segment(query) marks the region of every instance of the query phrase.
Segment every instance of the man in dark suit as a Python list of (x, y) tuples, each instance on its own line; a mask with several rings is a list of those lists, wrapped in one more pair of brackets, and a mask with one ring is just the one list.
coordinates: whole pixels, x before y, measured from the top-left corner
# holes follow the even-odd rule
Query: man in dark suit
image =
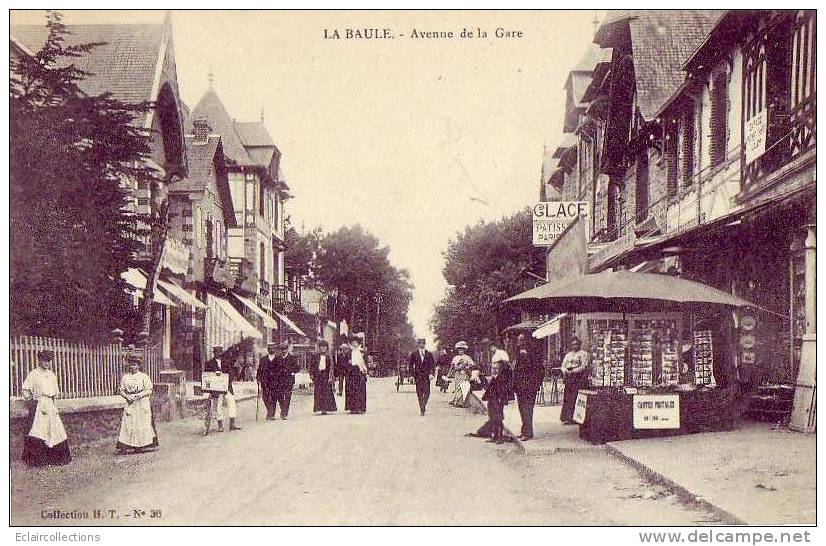
[(520, 439), (525, 440), (533, 438), (533, 429), (532, 422), (535, 403), (545, 372), (538, 360), (530, 353), (525, 333), (520, 333), (517, 339), (517, 350), (516, 361), (513, 373), (513, 385), (521, 418), (522, 425)]
[(260, 359), (257, 371), (257, 380), (259, 384), (263, 401), (267, 412), (266, 420), (275, 420), (275, 412), (277, 401), (275, 392), (275, 382), (276, 368), (278, 365), (279, 356), (276, 354), (278, 350), (278, 344), (274, 342), (270, 342), (267, 347), (267, 354)]
[(410, 354), (409, 361), (410, 370), (416, 385), (416, 391), (421, 415), (425, 416), (426, 407), (430, 394), (430, 377), (434, 373), (435, 361), (432, 353), (425, 349), (425, 339), (419, 339), (417, 343), (417, 348)]
[(280, 407), (280, 416), (282, 420), (286, 420), (288, 416), (292, 392), (295, 382), (295, 378), (294, 374), (301, 370), (295, 357), (289, 353), (289, 346), (285, 343), (281, 343), (278, 348), (277, 358), (272, 371), (272, 380), (275, 397), (275, 401)]
[(224, 401), (226, 401), (229, 420), (229, 431), (242, 429), (236, 425), (235, 421), (237, 417), (237, 408), (233, 390), (233, 367), (231, 362), (226, 357), (222, 346), (213, 346), (213, 357), (204, 364), (204, 372), (213, 372), (217, 374), (226, 374), (228, 377), (228, 390), (226, 393), (210, 392), (210, 405), (206, 416), (204, 436), (209, 433), (210, 426), (213, 415), (217, 418), (218, 431), (223, 433), (223, 407)]

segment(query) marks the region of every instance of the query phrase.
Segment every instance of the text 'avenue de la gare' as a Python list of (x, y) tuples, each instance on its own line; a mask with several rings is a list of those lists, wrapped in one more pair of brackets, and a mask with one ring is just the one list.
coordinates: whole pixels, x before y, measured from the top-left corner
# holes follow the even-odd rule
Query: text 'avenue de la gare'
[(523, 38), (525, 34), (524, 30), (498, 27), (492, 31), (478, 27), (472, 28), (464, 28), (460, 30), (447, 30), (421, 29), (413, 27), (409, 32), (398, 33), (389, 28), (327, 28), (323, 29), (323, 38), (331, 40), (391, 40), (397, 38), (405, 38), (421, 40), (472, 39), (476, 38), (486, 39), (490, 38), (501, 39), (514, 39)]

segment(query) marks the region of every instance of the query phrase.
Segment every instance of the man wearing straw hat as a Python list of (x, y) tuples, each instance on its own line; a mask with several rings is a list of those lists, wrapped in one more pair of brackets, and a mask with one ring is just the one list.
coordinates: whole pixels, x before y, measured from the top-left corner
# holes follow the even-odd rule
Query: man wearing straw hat
[(204, 372), (213, 372), (217, 374), (227, 374), (228, 378), (228, 389), (226, 393), (220, 393), (216, 392), (210, 393), (210, 403), (205, 421), (205, 427), (204, 436), (208, 435), (213, 415), (217, 418), (218, 428), (218, 432), (223, 432), (223, 405), (226, 400), (227, 412), (229, 419), (229, 427), (230, 431), (242, 429), (236, 425), (235, 421), (237, 417), (237, 408), (233, 390), (232, 375), (232, 368), (231, 363), (226, 361), (222, 345), (217, 345), (213, 347), (213, 358), (207, 361), (204, 366)]

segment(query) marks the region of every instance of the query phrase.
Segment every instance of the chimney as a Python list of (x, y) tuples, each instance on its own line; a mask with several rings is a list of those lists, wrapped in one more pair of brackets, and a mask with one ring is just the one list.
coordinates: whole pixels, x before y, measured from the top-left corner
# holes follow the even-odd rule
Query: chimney
[(194, 132), (194, 143), (206, 143), (209, 137), (212, 132), (212, 129), (207, 120), (202, 118), (198, 118), (193, 120)]

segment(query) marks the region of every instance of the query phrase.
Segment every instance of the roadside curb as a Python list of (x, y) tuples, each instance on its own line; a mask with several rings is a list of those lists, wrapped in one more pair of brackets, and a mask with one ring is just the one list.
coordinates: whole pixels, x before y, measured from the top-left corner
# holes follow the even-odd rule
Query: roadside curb
[(748, 522), (726, 510), (693, 493), (687, 488), (625, 453), (610, 443), (605, 443), (606, 452), (639, 471), (648, 481), (666, 488), (672, 492), (683, 501), (696, 504), (718, 516), (722, 525), (748, 525)]

